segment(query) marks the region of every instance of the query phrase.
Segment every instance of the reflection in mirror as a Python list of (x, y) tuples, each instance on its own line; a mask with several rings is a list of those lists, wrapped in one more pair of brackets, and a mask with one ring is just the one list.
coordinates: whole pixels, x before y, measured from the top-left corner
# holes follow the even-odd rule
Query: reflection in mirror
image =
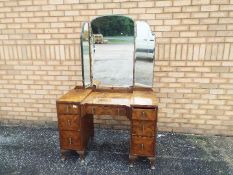
[(83, 26), (81, 36), (81, 49), (82, 61), (82, 65), (83, 83), (84, 87), (87, 87), (91, 85), (91, 66), (90, 43), (90, 39), (89, 41), (90, 35), (89, 24), (87, 22), (83, 24)]
[(102, 16), (104, 17), (99, 17), (95, 19), (91, 22), (91, 26), (93, 33), (94, 46), (93, 51), (93, 82), (99, 82), (100, 85), (107, 86), (120, 86), (125, 87), (133, 85), (133, 69), (134, 47), (134, 22), (130, 18), (122, 16)]
[(153, 83), (153, 69), (154, 63), (155, 43), (155, 37), (154, 33), (153, 35), (149, 26), (146, 22), (142, 21), (137, 21), (136, 24), (136, 29), (135, 50), (135, 76), (134, 85), (137, 86), (141, 86), (152, 87)]

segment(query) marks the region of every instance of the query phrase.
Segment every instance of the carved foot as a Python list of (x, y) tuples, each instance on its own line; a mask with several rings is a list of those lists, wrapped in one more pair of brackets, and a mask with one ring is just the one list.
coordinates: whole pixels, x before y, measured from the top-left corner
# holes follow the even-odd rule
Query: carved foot
[(65, 150), (61, 150), (61, 160), (64, 161), (66, 160), (65, 152), (67, 152)]
[(155, 158), (148, 158), (150, 161), (151, 169), (154, 170), (155, 168)]
[(82, 165), (85, 161), (84, 160), (85, 156), (84, 155), (84, 151), (76, 151), (79, 155), (80, 157), (81, 163)]
[(133, 167), (134, 165), (134, 161), (135, 163), (136, 156), (133, 156), (129, 155), (129, 167)]

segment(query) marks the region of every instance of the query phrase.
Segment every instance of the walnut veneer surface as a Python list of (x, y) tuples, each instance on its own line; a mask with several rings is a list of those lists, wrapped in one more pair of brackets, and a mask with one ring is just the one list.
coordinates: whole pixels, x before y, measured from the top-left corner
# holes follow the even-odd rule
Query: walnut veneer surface
[(155, 147), (156, 143), (157, 123), (158, 101), (152, 89), (144, 88), (139, 89), (137, 88), (115, 89), (98, 89), (94, 88), (86, 89), (79, 87), (74, 88), (57, 100), (57, 105), (58, 123), (60, 139), (60, 143), (62, 158), (65, 159), (65, 151), (70, 150), (74, 150), (79, 154), (81, 159), (83, 160), (85, 151), (86, 150), (89, 138), (94, 136), (94, 130), (93, 115), (112, 115), (125, 116), (130, 120), (131, 126), (130, 133), (131, 137), (129, 142), (130, 146), (129, 158), (130, 162), (130, 166), (133, 166), (134, 160), (139, 156), (145, 156), (150, 160), (151, 168), (154, 168), (156, 153)]
[(71, 90), (56, 101), (61, 102), (73, 102), (85, 104), (102, 104), (111, 105), (109, 104), (116, 105), (121, 105), (130, 106), (134, 105), (153, 106), (158, 106), (158, 101), (153, 91), (139, 90), (133, 90), (133, 92), (117, 92), (117, 90), (114, 92), (108, 91), (110, 92), (98, 91), (94, 91), (91, 89), (75, 89)]

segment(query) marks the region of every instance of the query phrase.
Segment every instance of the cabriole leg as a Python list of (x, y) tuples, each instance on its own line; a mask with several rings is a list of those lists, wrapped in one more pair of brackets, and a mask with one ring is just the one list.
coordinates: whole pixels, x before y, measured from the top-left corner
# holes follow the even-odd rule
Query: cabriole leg
[(133, 167), (134, 165), (134, 163), (137, 157), (135, 156), (129, 155), (129, 167)]
[(148, 158), (150, 162), (151, 168), (151, 169), (155, 169), (155, 162), (156, 158), (154, 157), (152, 158)]
[(66, 158), (65, 154), (66, 150), (60, 150), (61, 154), (61, 160), (64, 160), (62, 161), (66, 160)]

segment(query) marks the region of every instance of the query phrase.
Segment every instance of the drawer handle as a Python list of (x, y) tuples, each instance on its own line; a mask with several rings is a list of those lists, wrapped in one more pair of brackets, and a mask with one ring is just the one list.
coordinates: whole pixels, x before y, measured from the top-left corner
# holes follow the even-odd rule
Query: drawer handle
[(72, 138), (69, 138), (69, 143), (71, 146), (72, 142)]
[(71, 124), (70, 120), (67, 120), (68, 125), (70, 126)]
[(143, 151), (144, 147), (144, 144), (141, 144), (141, 148)]
[(70, 112), (69, 111), (69, 105), (67, 105), (66, 108), (66, 113)]
[(143, 119), (145, 116), (145, 112), (143, 110), (142, 115)]

